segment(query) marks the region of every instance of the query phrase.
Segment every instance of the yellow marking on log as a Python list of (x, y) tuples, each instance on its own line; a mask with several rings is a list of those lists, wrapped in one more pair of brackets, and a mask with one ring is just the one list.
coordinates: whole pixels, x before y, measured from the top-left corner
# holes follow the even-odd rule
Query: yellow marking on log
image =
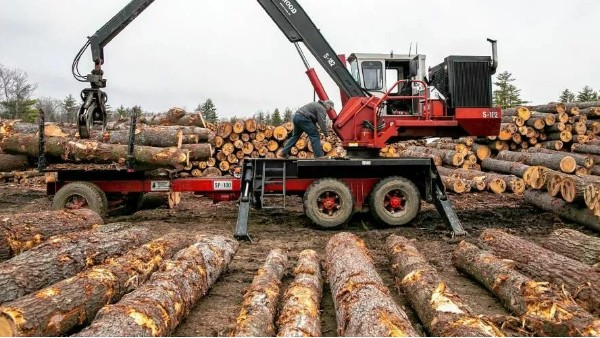
[(404, 329), (396, 324), (394, 323), (402, 320), (393, 315), (388, 314), (386, 311), (380, 311), (378, 316), (381, 324), (386, 327), (389, 333), (388, 336), (393, 337), (404, 337), (408, 336)]
[(132, 318), (133, 318), (136, 324), (142, 327), (150, 329), (152, 333), (152, 336), (158, 336), (159, 334), (159, 328), (154, 320), (149, 317), (146, 315), (133, 309), (129, 309), (128, 311), (128, 315)]
[(464, 311), (451, 299), (450, 299), (446, 293), (446, 284), (443, 282), (437, 286), (432, 295), (430, 300), (430, 304), (435, 311), (451, 313), (458, 314), (464, 314)]
[(36, 293), (35, 296), (36, 298), (40, 298), (42, 299), (47, 298), (51, 298), (53, 297), (61, 294), (61, 290), (56, 288), (47, 288), (43, 290)]

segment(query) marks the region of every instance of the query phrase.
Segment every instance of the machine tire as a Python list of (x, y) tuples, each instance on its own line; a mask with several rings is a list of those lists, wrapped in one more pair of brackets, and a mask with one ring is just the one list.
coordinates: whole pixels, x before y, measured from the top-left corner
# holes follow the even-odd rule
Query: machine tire
[[(388, 226), (396, 227), (407, 224), (415, 218), (420, 210), (421, 204), (419, 191), (413, 182), (403, 177), (394, 176), (383, 179), (374, 186), (369, 198), (369, 206), (372, 214), (375, 220)], [(394, 198), (396, 203), (400, 200), (400, 207), (404, 210), (398, 211), (394, 211), (391, 205), (392, 201), (386, 201), (387, 198)], [(389, 196), (390, 192), (394, 195)], [(389, 203), (386, 207), (386, 202)], [(391, 211), (387, 208), (392, 208)]]
[[(331, 229), (339, 227), (347, 223), (352, 216), (354, 209), (354, 197), (349, 187), (341, 181), (329, 178), (316, 180), (306, 191), (303, 198), (303, 203), (305, 214), (317, 225), (322, 228)], [(323, 208), (323, 198), (334, 205)], [(331, 211), (331, 215), (324, 212), (328, 207)]]
[(105, 217), (107, 213), (108, 205), (106, 196), (102, 190), (95, 184), (87, 182), (72, 182), (59, 189), (53, 198), (52, 209), (57, 210), (65, 209), (67, 205), (73, 198), (78, 197), (82, 204), (80, 207), (90, 209), (98, 213), (101, 217)]
[(145, 193), (131, 193), (126, 196), (125, 207), (125, 213), (128, 214), (132, 214), (140, 210), (143, 204), (144, 198)]

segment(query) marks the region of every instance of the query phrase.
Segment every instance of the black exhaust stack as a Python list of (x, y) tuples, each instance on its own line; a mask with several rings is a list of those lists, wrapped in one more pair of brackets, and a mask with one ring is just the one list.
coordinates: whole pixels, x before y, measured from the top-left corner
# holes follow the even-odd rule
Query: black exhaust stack
[(497, 40), (493, 40), (489, 38), (486, 40), (492, 44), (492, 56), (491, 71), (491, 75), (494, 75), (496, 72), (498, 65), (497, 43)]

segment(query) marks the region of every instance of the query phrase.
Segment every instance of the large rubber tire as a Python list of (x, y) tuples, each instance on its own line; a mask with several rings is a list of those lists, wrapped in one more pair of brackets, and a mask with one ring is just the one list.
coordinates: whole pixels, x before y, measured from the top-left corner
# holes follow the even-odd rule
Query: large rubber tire
[[(369, 199), (369, 206), (372, 214), (375, 220), (385, 225), (395, 227), (407, 224), (415, 218), (420, 210), (421, 204), (419, 191), (412, 181), (402, 177), (389, 177), (382, 180), (376, 184), (371, 193)], [(401, 201), (401, 210), (389, 209), (393, 207), (386, 205), (386, 199), (389, 199), (388, 193), (394, 197), (400, 197)]]
[[(305, 214), (317, 225), (323, 228), (330, 229), (336, 228), (342, 226), (348, 222), (352, 216), (354, 209), (354, 198), (349, 187), (344, 183), (335, 179), (326, 178), (315, 181), (307, 190), (304, 195), (303, 202)], [(336, 200), (336, 209), (329, 214), (323, 211), (320, 198), (327, 196)]]
[(92, 210), (99, 214), (102, 217), (106, 217), (108, 206), (106, 195), (95, 184), (87, 182), (72, 182), (59, 189), (53, 198), (52, 209), (57, 210), (65, 209), (69, 201), (74, 197), (80, 197), (84, 199), (86, 205), (84, 207)]

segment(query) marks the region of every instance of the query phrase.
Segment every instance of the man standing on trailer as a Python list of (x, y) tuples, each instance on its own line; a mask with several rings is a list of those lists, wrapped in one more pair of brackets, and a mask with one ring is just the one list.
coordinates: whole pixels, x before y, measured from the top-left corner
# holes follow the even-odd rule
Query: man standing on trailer
[(327, 127), (327, 111), (334, 108), (334, 102), (331, 100), (312, 102), (300, 108), (293, 116), (293, 122), (294, 130), (292, 136), (285, 145), (282, 154), (286, 158), (290, 156), (290, 151), (299, 139), (303, 132), (307, 134), (310, 140), (313, 150), (315, 158), (320, 158), (324, 157), (324, 153), (321, 147), (319, 133), (317, 126), (318, 125), (322, 133), (326, 134), (328, 130)]

